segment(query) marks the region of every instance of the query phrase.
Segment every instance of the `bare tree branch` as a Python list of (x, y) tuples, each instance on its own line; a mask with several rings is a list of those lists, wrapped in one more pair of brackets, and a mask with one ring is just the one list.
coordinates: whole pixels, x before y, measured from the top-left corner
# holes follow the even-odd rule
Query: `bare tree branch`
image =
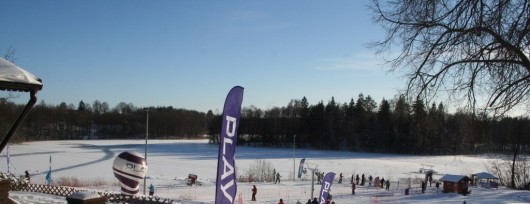
[(371, 47), (378, 48), (377, 54), (395, 48), (401, 48), (398, 56), (388, 61), (392, 66), (392, 71), (400, 69), (405, 71), (408, 78), (406, 93), (413, 95), (418, 99), (425, 99), (434, 98), (443, 91), (452, 97), (457, 98), (467, 95), (467, 106), (473, 109), (501, 115), (530, 100), (530, 55), (530, 5), (528, 1), (491, 0), (464, 0), (456, 1), (422, 0), (373, 0), (371, 7), (374, 21), (382, 25), (386, 32), (386, 37), (380, 41), (371, 43)]

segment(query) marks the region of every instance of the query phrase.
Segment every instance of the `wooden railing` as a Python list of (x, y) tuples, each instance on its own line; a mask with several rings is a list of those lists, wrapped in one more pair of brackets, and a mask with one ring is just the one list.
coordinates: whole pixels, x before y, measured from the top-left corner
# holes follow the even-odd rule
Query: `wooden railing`
[[(88, 191), (86, 190), (80, 190), (72, 187), (56, 186), (50, 185), (28, 184), (15, 184), (11, 183), (10, 188), (11, 191), (18, 191), (35, 192), (66, 197), (67, 197), (76, 192), (81, 191)], [(145, 204), (172, 204), (174, 200), (160, 198), (156, 197), (132, 196), (120, 194), (105, 192), (101, 192), (93, 191), (96, 193), (107, 198), (107, 202), (112, 203), (129, 203), (134, 204), (138, 203)]]

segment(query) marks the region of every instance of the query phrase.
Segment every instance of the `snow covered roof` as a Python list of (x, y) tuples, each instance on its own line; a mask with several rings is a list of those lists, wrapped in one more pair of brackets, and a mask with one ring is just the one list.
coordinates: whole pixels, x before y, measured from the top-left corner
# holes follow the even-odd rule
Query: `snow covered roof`
[(470, 178), (464, 175), (453, 175), (447, 174), (443, 176), (440, 180), (441, 181), (453, 182), (455, 183), (459, 182), (464, 179), (470, 180)]
[(23, 69), (8, 61), (0, 57), (0, 90), (17, 91), (22, 91), (26, 92), (33, 91), (37, 91), (42, 89), (42, 81), (37, 77)]
[(97, 193), (85, 191), (79, 191), (75, 193), (74, 193), (67, 197), (68, 198), (74, 199), (77, 200), (86, 200), (98, 198), (103, 197), (97, 194)]
[(30, 92), (30, 98), (27, 104), (24, 109), (8, 131), (6, 136), (2, 140), (0, 144), (0, 152), (2, 151), (16, 131), (20, 126), (21, 123), (28, 114), (31, 108), (33, 107), (37, 100), (36, 95), (39, 90), (41, 90), (43, 85), (41, 80), (32, 74), (10, 62), (0, 57), (0, 90)]
[(482, 173), (471, 174), (477, 177), (479, 179), (497, 179), (499, 178), (489, 173), (485, 172), (480, 172)]

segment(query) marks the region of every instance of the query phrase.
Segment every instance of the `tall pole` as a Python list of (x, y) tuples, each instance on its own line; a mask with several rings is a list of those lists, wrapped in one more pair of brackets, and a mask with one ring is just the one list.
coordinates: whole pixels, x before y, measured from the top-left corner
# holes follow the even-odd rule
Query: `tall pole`
[(318, 165), (314, 168), (312, 168), (306, 163), (307, 168), (310, 170), (311, 170), (311, 176), (312, 174), (311, 179), (311, 199), (315, 198), (313, 197), (314, 195), (314, 182), (315, 172), (318, 172), (318, 168), (317, 170)]
[(313, 199), (314, 189), (314, 183), (315, 169), (311, 169), (312, 174), (311, 185), (311, 199)]
[(293, 181), (295, 181), (296, 175), (296, 168), (295, 153), (295, 149), (296, 145), (295, 141), (296, 139), (296, 135), (294, 135), (293, 140)]
[(10, 146), (9, 144), (11, 143), (7, 143), (6, 148), (6, 154), (7, 166), (7, 170), (8, 174), (12, 173), (10, 171)]
[[(148, 136), (149, 119), (149, 108), (147, 108), (146, 121), (146, 132), (145, 143), (145, 147), (144, 158), (145, 156), (146, 166), (147, 164), (147, 152)], [(143, 194), (146, 195), (146, 176), (144, 176), (144, 177)]]

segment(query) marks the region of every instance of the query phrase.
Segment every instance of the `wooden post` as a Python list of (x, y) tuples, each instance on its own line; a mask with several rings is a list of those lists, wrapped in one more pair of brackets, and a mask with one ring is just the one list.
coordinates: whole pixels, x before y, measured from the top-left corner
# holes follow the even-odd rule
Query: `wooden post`
[(10, 181), (8, 180), (0, 180), (0, 203), (4, 204), (15, 204), (15, 202), (10, 198), (9, 197), (10, 185)]

